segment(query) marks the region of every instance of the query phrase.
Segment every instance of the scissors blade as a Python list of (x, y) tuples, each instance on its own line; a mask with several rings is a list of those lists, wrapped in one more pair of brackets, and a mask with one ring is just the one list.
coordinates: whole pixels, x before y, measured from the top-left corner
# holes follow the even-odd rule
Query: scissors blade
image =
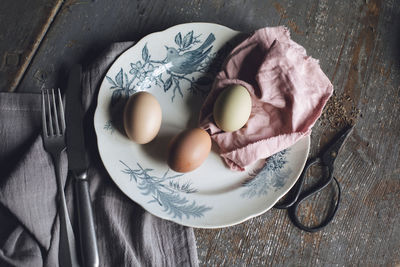
[(348, 126), (344, 131), (334, 142), (327, 150), (322, 156), (322, 161), (325, 165), (334, 167), (333, 166), (333, 164), (342, 146), (345, 142), (352, 131), (353, 130), (353, 126)]

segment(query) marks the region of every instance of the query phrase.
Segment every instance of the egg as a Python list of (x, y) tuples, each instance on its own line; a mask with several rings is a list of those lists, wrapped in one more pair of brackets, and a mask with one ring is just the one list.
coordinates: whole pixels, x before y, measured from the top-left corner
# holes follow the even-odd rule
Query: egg
[(168, 162), (169, 167), (173, 170), (177, 172), (189, 172), (197, 168), (204, 162), (208, 155), (211, 149), (211, 139), (209, 135), (205, 130), (198, 128), (188, 129), (180, 133), (172, 139), (169, 145)]
[(162, 118), (162, 112), (161, 107), (159, 103), (155, 97), (151, 94), (147, 92), (142, 91), (134, 94), (128, 100), (125, 106), (124, 111), (123, 117), (124, 121), (124, 128), (127, 136), (133, 141), (139, 144), (144, 144), (148, 143), (154, 139), (158, 133), (160, 129)]
[(244, 126), (247, 122), (250, 116), (252, 104), (251, 97), (247, 89), (240, 85), (230, 85), (221, 92), (218, 96), (214, 104), (213, 110), (213, 114), (214, 120), (217, 126), (221, 129), (226, 132), (230, 132), (238, 130)]

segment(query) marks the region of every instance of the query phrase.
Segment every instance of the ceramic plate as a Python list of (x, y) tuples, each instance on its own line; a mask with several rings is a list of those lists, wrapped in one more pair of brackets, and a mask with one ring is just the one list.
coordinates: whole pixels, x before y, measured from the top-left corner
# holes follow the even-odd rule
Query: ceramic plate
[[(220, 25), (204, 23), (191, 23), (175, 26), (164, 31), (148, 35), (121, 55), (109, 69), (101, 85), (98, 97), (98, 103), (94, 121), (100, 155), (105, 166), (111, 177), (120, 189), (129, 197), (151, 213), (157, 216), (183, 225), (202, 228), (213, 228), (234, 225), (265, 212), (269, 209), (294, 185), (304, 166), (309, 151), (310, 137), (304, 138), (290, 148), (276, 154), (268, 159), (259, 161), (242, 172), (231, 171), (224, 163), (214, 148), (206, 160), (198, 169), (185, 174), (177, 173), (169, 169), (166, 163), (166, 154), (168, 142), (174, 135), (187, 128), (196, 126), (199, 110), (211, 85), (225, 58), (236, 43), (240, 33)], [(162, 108), (163, 118), (161, 129), (155, 140), (145, 145), (138, 145), (128, 140), (121, 128), (121, 119), (123, 106), (128, 96), (139, 91), (148, 91), (158, 99)], [(191, 53), (191, 62), (184, 61), (189, 57), (184, 53)], [(199, 56), (193, 60), (193, 55)]]

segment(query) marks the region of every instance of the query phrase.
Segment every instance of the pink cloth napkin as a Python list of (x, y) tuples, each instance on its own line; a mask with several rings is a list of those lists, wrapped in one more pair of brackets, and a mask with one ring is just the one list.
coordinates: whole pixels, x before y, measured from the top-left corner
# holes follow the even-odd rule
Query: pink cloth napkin
[[(201, 110), (199, 119), (200, 127), (208, 131), (220, 149), (220, 155), (231, 169), (243, 171), (245, 167), (260, 159), (264, 159), (292, 145), (305, 136), (310, 134), (312, 127), (321, 114), (323, 108), (333, 91), (333, 86), (321, 69), (318, 61), (306, 55), (306, 50), (301, 46), (290, 39), (290, 34), (287, 28), (281, 27), (269, 27), (258, 30), (234, 49), (228, 57), (222, 69), (217, 76), (212, 89), (205, 101)], [(252, 110), (249, 120), (243, 128), (233, 132), (225, 132), (218, 128), (214, 122), (212, 113), (215, 100), (221, 91), (230, 84), (239, 84), (248, 89), (252, 99)]]

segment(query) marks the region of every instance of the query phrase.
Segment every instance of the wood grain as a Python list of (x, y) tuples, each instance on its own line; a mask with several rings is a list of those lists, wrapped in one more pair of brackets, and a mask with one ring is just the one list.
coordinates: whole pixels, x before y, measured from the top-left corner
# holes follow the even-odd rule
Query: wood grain
[[(393, 266), (400, 263), (400, 181), (399, 165), (400, 145), (399, 141), (400, 125), (394, 114), (399, 114), (399, 55), (396, 51), (395, 44), (399, 45), (398, 36), (389, 35), (391, 29), (399, 27), (398, 12), (399, 2), (387, 1), (348, 2), (342, 1), (339, 6), (325, 0), (309, 4), (308, 12), (299, 10), (300, 6), (292, 6), (288, 3), (272, 3), (281, 18), (280, 22), (292, 28), (293, 38), (306, 47), (309, 54), (320, 59), (321, 66), (333, 81), (337, 95), (344, 94), (351, 96), (349, 101), (342, 103), (349, 113), (353, 105), (360, 110), (354, 132), (338, 158), (335, 174), (342, 184), (343, 196), (341, 205), (334, 222), (323, 231), (313, 234), (305, 233), (293, 228), (283, 211), (272, 210), (241, 225), (212, 232), (205, 230), (196, 230), (197, 235), (208, 248), (206, 252), (199, 248), (200, 257), (203, 266), (226, 265), (252, 265), (256, 266), (275, 265), (311, 266), (316, 265), (365, 265), (374, 266), (378, 265)], [(321, 120), (314, 129), (312, 136), (313, 143), (311, 154), (315, 154), (338, 130)], [(302, 210), (304, 220), (312, 224), (320, 219), (321, 207), (316, 207), (316, 201), (327, 201), (327, 197), (319, 196), (304, 205)]]
[[(255, 1), (190, 0), (183, 3), (179, 1), (130, 1), (126, 0), (104, 1), (84, 1), (72, 0), (64, 2), (27, 68), (18, 67), (14, 70), (24, 74), (17, 91), (37, 92), (44, 83), (46, 87), (62, 86), (66, 71), (73, 62), (88, 63), (112, 42), (138, 39), (152, 32), (162, 30), (176, 24), (195, 21), (215, 22), (247, 33), (265, 26), (285, 25), (290, 28), (293, 39), (305, 47), (309, 55), (320, 60), (321, 66), (333, 83), (339, 106), (332, 105), (344, 123), (355, 121), (355, 129), (336, 161), (335, 175), (342, 184), (342, 202), (333, 223), (322, 231), (313, 234), (302, 232), (291, 224), (285, 211), (273, 209), (240, 225), (216, 230), (195, 230), (201, 266), (349, 266), (356, 265), (379, 266), (394, 266), (400, 264), (400, 137), (400, 25), (400, 0), (373, 0), (339, 1), (319, 0), (295, 1)], [(335, 191), (329, 188), (303, 205), (300, 214), (305, 223), (312, 225), (318, 222), (327, 209), (325, 204)], [(311, 155), (315, 155), (343, 126), (331, 123), (327, 117), (322, 117), (313, 128)], [(7, 90), (12, 82), (1, 80), (0, 89)], [(40, 39), (35, 34), (26, 39), (28, 43)], [(48, 21), (49, 15), (41, 19), (43, 25)], [(31, 50), (22, 46), (21, 54)], [(1, 44), (0, 52), (9, 51)], [(309, 178), (307, 182), (312, 183), (316, 180)], [(22, 35), (16, 35), (16, 39), (20, 40)]]
[(20, 3), (23, 1), (5, 0), (1, 2), (0, 30), (0, 58), (2, 61), (0, 65), (0, 91), (11, 91), (15, 90), (23, 76), (56, 14), (60, 7), (62, 2), (61, 0), (39, 1), (30, 1), (25, 4)]

